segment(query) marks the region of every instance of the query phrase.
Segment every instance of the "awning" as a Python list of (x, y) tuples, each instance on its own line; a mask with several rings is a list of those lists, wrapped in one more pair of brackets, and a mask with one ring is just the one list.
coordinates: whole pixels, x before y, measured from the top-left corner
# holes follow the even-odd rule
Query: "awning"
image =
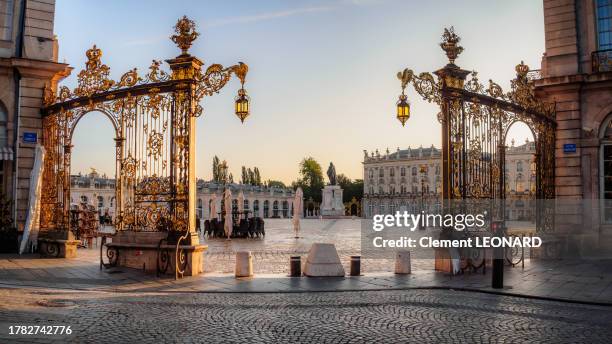
[(13, 150), (11, 147), (1, 147), (0, 150), (0, 160), (11, 160), (11, 162), (14, 158), (14, 155)]

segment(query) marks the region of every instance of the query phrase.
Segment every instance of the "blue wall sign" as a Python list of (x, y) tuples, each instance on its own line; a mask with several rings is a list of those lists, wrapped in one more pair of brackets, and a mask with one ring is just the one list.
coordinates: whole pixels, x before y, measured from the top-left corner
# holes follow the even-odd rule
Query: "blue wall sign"
[(37, 133), (35, 132), (24, 132), (23, 135), (23, 142), (26, 143), (37, 143)]
[(576, 144), (564, 144), (563, 147), (563, 152), (566, 153), (575, 153), (576, 151)]

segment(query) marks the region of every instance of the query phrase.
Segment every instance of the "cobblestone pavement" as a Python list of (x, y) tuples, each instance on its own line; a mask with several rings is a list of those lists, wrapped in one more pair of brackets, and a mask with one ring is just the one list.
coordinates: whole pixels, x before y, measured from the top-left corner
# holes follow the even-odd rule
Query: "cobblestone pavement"
[[(524, 343), (528, 342), (571, 343), (609, 343), (612, 335), (612, 313), (609, 307), (590, 306), (466, 292), (432, 290), (281, 294), (229, 294), (165, 293), (151, 294), (69, 293), (63, 294), (29, 291), (0, 289), (0, 342), (90, 342), (111, 343), (132, 342), (265, 343), (406, 343), (410, 342), (421, 343)], [(16, 337), (7, 335), (8, 325), (70, 325), (73, 332), (70, 336)], [(51, 301), (69, 300), (69, 307), (41, 307), (38, 300)]]

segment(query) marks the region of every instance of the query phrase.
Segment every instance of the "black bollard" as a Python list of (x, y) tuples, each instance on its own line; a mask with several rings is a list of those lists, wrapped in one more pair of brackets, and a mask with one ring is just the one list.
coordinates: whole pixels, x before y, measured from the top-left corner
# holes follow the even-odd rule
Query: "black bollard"
[(301, 275), (301, 257), (299, 256), (291, 256), (290, 259), (290, 277), (300, 277)]
[(360, 276), (360, 256), (351, 256), (350, 259), (350, 276)]
[[(497, 289), (502, 289), (504, 282), (504, 247), (497, 247), (493, 249), (492, 284), (492, 288)], [(493, 232), (495, 236), (500, 238), (503, 237), (503, 222), (493, 222), (492, 225)], [(485, 265), (486, 267), (486, 260)]]

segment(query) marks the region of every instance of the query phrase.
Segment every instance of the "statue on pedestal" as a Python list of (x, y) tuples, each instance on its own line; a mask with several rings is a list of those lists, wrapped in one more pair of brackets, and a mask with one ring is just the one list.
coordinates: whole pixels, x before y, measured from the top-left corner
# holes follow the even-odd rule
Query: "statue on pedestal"
[(325, 186), (322, 191), (322, 199), (321, 214), (324, 216), (340, 216), (344, 215), (344, 206), (342, 200), (343, 190), (338, 184), (338, 182), (335, 167), (331, 161), (327, 171), (327, 175), (329, 179), (329, 184)]
[(330, 164), (328, 168), (327, 173), (330, 183), (330, 185), (337, 185), (337, 180), (335, 167), (331, 161)]

